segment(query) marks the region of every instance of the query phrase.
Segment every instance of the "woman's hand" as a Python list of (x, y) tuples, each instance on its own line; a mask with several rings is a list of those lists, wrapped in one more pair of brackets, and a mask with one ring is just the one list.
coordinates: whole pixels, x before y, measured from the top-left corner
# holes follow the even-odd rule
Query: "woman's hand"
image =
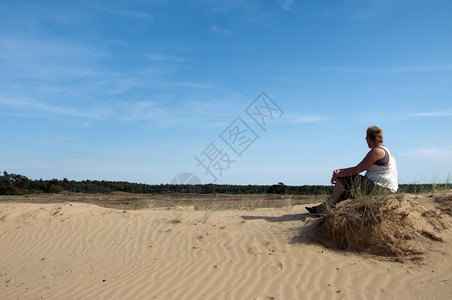
[(338, 170), (334, 170), (332, 175), (331, 182), (333, 184), (335, 184), (337, 180), (338, 176), (340, 172), (340, 169), (336, 169)]

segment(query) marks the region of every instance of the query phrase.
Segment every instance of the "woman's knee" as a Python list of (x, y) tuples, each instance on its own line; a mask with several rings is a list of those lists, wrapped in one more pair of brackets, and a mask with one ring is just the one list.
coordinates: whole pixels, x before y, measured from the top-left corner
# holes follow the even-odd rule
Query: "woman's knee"
[(345, 185), (340, 178), (336, 181), (334, 188), (334, 189), (338, 189), (343, 190), (345, 189)]

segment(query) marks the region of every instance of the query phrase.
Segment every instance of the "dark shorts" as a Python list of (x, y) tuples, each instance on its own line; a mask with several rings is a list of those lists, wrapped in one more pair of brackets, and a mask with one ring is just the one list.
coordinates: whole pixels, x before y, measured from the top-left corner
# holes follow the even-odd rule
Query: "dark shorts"
[(375, 184), (369, 179), (362, 175), (358, 174), (353, 176), (345, 177), (339, 177), (338, 180), (344, 185), (345, 189), (344, 193), (343, 193), (338, 202), (343, 201), (347, 199), (352, 199), (359, 198), (363, 196), (379, 194), (386, 192), (390, 190)]

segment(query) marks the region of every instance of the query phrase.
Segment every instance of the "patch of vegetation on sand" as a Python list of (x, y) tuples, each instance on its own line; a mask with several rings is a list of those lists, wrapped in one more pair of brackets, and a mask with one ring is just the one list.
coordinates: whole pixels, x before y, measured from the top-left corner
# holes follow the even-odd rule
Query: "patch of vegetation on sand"
[(336, 208), (326, 211), (319, 221), (317, 230), (323, 240), (326, 244), (336, 248), (360, 251), (372, 254), (387, 256), (392, 256), (402, 259), (406, 257), (426, 253), (426, 246), (433, 241), (438, 242), (443, 242), (442, 231), (450, 226), (450, 219), (440, 212), (450, 212), (451, 200), (451, 194), (441, 194), (436, 201), (439, 205), (435, 210), (425, 208), (418, 203), (409, 199), (404, 194), (395, 195), (375, 196), (345, 201)]

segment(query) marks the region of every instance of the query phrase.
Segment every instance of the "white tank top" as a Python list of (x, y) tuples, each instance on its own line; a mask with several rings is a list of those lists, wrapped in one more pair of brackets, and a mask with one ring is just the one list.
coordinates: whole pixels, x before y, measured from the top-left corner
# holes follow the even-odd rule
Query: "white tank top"
[(378, 165), (374, 164), (367, 169), (365, 176), (371, 180), (375, 184), (385, 187), (389, 189), (394, 193), (398, 190), (398, 181), (397, 166), (395, 158), (392, 154), (386, 147), (382, 146), (377, 146), (387, 151), (389, 155), (389, 162), (384, 165)]

